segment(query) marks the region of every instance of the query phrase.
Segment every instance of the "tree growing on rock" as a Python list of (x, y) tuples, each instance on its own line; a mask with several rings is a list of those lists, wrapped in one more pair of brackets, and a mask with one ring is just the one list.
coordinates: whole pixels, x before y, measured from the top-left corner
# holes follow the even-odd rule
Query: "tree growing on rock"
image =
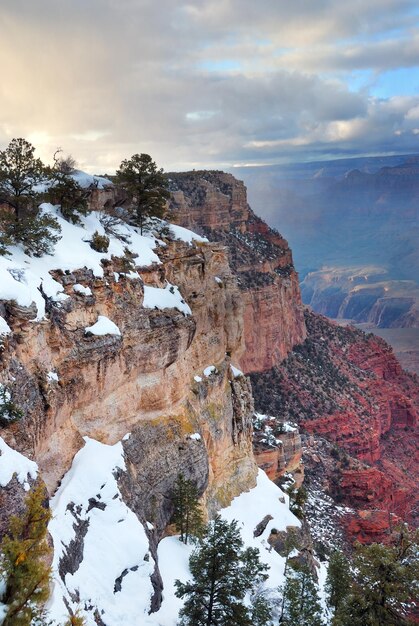
[(322, 617), (322, 613), (317, 588), (314, 582), (312, 573), (306, 565), (296, 564), (288, 569), (286, 580), (283, 590), (283, 598), (284, 596), (283, 609), (279, 623), (284, 626), (322, 626), (324, 623)]
[(2, 626), (29, 626), (38, 620), (42, 623), (44, 605), (49, 596), (51, 571), (48, 561), (51, 551), (47, 541), (47, 527), (51, 517), (50, 509), (44, 505), (45, 491), (43, 485), (39, 485), (27, 495), (25, 509), (21, 517), (15, 516), (10, 518), (9, 531), (4, 537), (0, 545), (0, 577), (3, 581), (4, 591), (0, 600), (5, 605), (6, 611)]
[(199, 493), (196, 484), (192, 481), (184, 478), (183, 474), (179, 474), (174, 487), (173, 496), (174, 509), (173, 520), (180, 535), (180, 540), (187, 545), (190, 536), (199, 536), (203, 529), (203, 517), (201, 507), (199, 501)]
[(344, 601), (335, 612), (333, 624), (337, 626), (369, 626), (382, 625), (389, 626), (406, 626), (413, 623), (409, 617), (409, 613), (417, 599), (419, 595), (419, 561), (418, 557), (419, 543), (419, 531), (412, 531), (402, 528), (399, 533), (397, 541), (393, 545), (373, 544), (365, 546), (357, 544), (353, 561), (353, 579), (347, 595)]
[(167, 188), (167, 182), (162, 169), (158, 169), (156, 164), (148, 154), (134, 154), (131, 158), (122, 161), (115, 177), (116, 183), (126, 191), (131, 202), (130, 212), (133, 223), (139, 226), (142, 234), (145, 223), (148, 218), (153, 217), (162, 218), (165, 213), (167, 201), (170, 195)]
[(345, 555), (337, 550), (331, 554), (329, 563), (325, 588), (328, 598), (328, 605), (333, 609), (336, 619), (331, 620), (333, 624), (338, 624), (338, 617), (341, 611), (344, 606), (348, 596), (352, 582), (352, 575), (349, 562)]
[(269, 612), (263, 598), (259, 596), (254, 610), (244, 603), (245, 595), (255, 590), (267, 577), (266, 571), (268, 567), (260, 562), (258, 549), (252, 548), (243, 549), (243, 543), (235, 519), (230, 523), (218, 516), (208, 526), (202, 537), (198, 539), (197, 547), (190, 558), (189, 565), (193, 580), (186, 583), (175, 581), (177, 598), (186, 598), (184, 606), (180, 612), (180, 626), (251, 626), (256, 623), (260, 626), (269, 623)]
[(89, 212), (88, 205), (88, 201), (92, 191), (92, 186), (84, 188), (76, 181), (74, 177), (76, 163), (74, 159), (71, 155), (64, 157), (59, 147), (53, 155), (54, 164), (48, 171), (50, 180), (50, 184), (47, 195), (49, 201), (54, 204), (59, 204), (62, 215), (67, 220), (75, 224), (80, 223), (80, 215), (85, 215)]
[(26, 253), (36, 256), (51, 252), (52, 245), (57, 242), (59, 238), (60, 227), (54, 216), (39, 211), (38, 206), (41, 200), (47, 176), (46, 169), (39, 158), (35, 158), (34, 151), (34, 146), (22, 138), (12, 139), (6, 149), (0, 152), (0, 203), (2, 207), (0, 218), (0, 252), (5, 253), (8, 245), (15, 243), (22, 244)]

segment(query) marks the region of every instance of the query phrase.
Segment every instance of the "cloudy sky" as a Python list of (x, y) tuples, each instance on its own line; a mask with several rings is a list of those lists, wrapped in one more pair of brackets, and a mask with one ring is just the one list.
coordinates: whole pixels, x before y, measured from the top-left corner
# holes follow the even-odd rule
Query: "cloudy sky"
[(0, 149), (13, 137), (24, 136), (37, 146), (39, 156), (48, 161), (57, 145), (73, 155), (81, 167), (90, 171), (111, 173), (123, 159), (137, 152), (147, 152), (166, 170), (272, 163), (363, 155), (419, 152), (419, 6), (417, 0), (194, 0), (2, 0), (0, 7), (0, 108)]

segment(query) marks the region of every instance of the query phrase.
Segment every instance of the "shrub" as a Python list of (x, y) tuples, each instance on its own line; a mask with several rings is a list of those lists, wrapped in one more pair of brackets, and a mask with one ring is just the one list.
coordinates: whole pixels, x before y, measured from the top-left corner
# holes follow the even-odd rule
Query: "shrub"
[(96, 230), (90, 242), (91, 248), (96, 251), (101, 253), (105, 253), (108, 251), (110, 240), (106, 235), (100, 235)]

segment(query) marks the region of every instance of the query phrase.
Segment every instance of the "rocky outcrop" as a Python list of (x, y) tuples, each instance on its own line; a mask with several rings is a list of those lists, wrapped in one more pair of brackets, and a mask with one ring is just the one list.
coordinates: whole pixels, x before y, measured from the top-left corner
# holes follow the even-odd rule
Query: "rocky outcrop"
[(255, 215), (248, 205), (245, 185), (231, 175), (221, 172), (199, 172), (169, 174), (172, 194), (170, 205), (171, 215), (176, 222), (206, 236), (211, 240), (223, 242), (229, 249), (232, 269), (237, 276), (244, 308), (244, 336), (245, 350), (241, 358), (241, 366), (245, 373), (263, 371), (277, 365), (294, 346), (305, 339), (305, 330), (297, 274), (293, 265), (291, 251), (285, 239)]
[[(237, 361), (243, 349), (242, 305), (239, 290), (229, 267), (226, 249), (220, 244), (187, 244), (174, 240), (160, 250), (162, 264), (140, 269), (141, 278), (115, 277), (113, 263), (106, 263), (102, 280), (83, 270), (65, 274), (55, 272), (55, 279), (61, 282), (69, 298), (61, 303), (51, 303), (48, 319), (38, 323), (31, 322), (29, 313), (7, 306), (7, 320), (14, 333), (4, 340), (2, 355), (2, 379), (25, 416), (5, 429), (4, 438), (17, 449), (36, 459), (51, 492), (68, 468), (76, 451), (83, 445), (83, 435), (112, 445), (128, 432), (133, 433), (126, 447), (133, 473), (141, 473), (145, 457), (155, 466), (154, 477), (167, 498), (163, 477), (169, 473), (172, 484), (180, 467), (190, 465), (201, 477), (199, 483), (202, 490), (208, 485), (207, 498), (210, 507), (215, 508), (255, 482), (256, 468), (251, 453), (251, 417), (253, 409), (249, 390), (245, 383), (229, 382), (229, 355)], [(174, 309), (151, 309), (143, 307), (144, 284), (163, 287), (167, 282), (178, 285), (183, 296), (191, 306), (194, 315), (188, 316)], [(96, 321), (98, 315), (105, 315), (119, 327), (122, 336), (98, 336), (85, 334), (84, 329)], [(165, 456), (173, 459), (172, 468), (155, 448), (159, 432), (172, 451)], [(73, 292), (75, 282), (89, 287), (93, 294), (87, 297)], [(202, 375), (203, 369), (212, 364), (216, 365), (216, 373), (208, 377)], [(163, 510), (159, 515), (159, 529), (169, 520)], [(201, 435), (201, 441), (187, 439), (195, 431)], [(199, 373), (203, 379), (200, 384), (193, 380)], [(214, 276), (222, 277), (222, 285), (215, 280)], [(53, 370), (57, 379), (47, 376)], [(179, 445), (186, 451), (179, 455)]]
[[(370, 540), (376, 540), (382, 531), (374, 527), (376, 515), (371, 513), (363, 515), (362, 511), (384, 511), (386, 515), (380, 517), (380, 526), (387, 518), (387, 534), (389, 526), (389, 512), (417, 524), (417, 485), (419, 464), (417, 454), (417, 429), (419, 410), (419, 393), (416, 379), (402, 370), (390, 347), (376, 336), (333, 324), (320, 317), (307, 312), (306, 321), (309, 334), (307, 340), (293, 351), (280, 367), (264, 373), (251, 376), (257, 406), (262, 410), (297, 423), (307, 432), (327, 438), (351, 457), (364, 463), (341, 471), (338, 486), (334, 492), (357, 511), (363, 521), (359, 538), (366, 542), (371, 528)], [(351, 523), (346, 526), (352, 532), (356, 527)]]

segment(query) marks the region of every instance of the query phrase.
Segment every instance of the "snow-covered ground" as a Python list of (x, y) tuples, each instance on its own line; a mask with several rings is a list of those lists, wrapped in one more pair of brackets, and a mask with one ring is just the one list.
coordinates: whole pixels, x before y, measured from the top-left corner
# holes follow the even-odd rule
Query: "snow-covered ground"
[(0, 437), (0, 487), (6, 487), (12, 479), (15, 474), (17, 479), (23, 486), (25, 490), (29, 490), (29, 478), (35, 480), (38, 473), (38, 467), (36, 463), (28, 459), (23, 455), (9, 447), (4, 440)]
[[(41, 283), (46, 294), (56, 300), (64, 297), (63, 286), (52, 278), (50, 272), (54, 270), (71, 271), (84, 267), (91, 270), (96, 277), (103, 277), (102, 259), (109, 259), (113, 256), (124, 257), (124, 249), (128, 244), (111, 235), (107, 253), (99, 253), (91, 248), (89, 242), (96, 230), (100, 235), (105, 235), (105, 231), (99, 219), (99, 213), (93, 212), (81, 218), (82, 224), (72, 224), (61, 217), (58, 207), (44, 203), (42, 210), (55, 216), (61, 228), (61, 239), (54, 245), (53, 255), (45, 255), (39, 258), (29, 257), (20, 246), (11, 246), (9, 254), (0, 258), (0, 300), (15, 300), (20, 306), (28, 306), (35, 301), (37, 308), (37, 319), (41, 319), (45, 313), (45, 302), (38, 288)], [(129, 250), (138, 255), (135, 262), (142, 267), (161, 262), (154, 251), (157, 245), (156, 239), (150, 235), (140, 235), (136, 228), (121, 224), (120, 230), (130, 241)]]
[[(85, 447), (75, 455), (72, 467), (66, 475), (51, 502), (53, 514), (50, 529), (54, 544), (54, 586), (49, 608), (51, 618), (62, 624), (67, 613), (63, 597), (74, 608), (93, 607), (86, 611), (82, 610), (87, 626), (95, 626), (94, 615), (95, 609), (108, 626), (125, 626), (139, 624), (146, 626), (175, 626), (182, 602), (174, 595), (174, 580), (179, 579), (185, 581), (190, 578), (188, 563), (192, 548), (181, 543), (176, 536), (161, 540), (158, 551), (159, 565), (164, 584), (163, 603), (158, 613), (147, 615), (153, 590), (149, 579), (155, 565), (150, 553), (145, 529), (136, 516), (123, 502), (114, 473), (125, 468), (122, 443), (109, 446), (85, 437)], [(269, 546), (267, 539), (271, 529), (284, 530), (288, 526), (299, 526), (300, 522), (289, 510), (287, 497), (260, 469), (256, 487), (234, 499), (230, 506), (221, 511), (222, 517), (229, 521), (236, 519), (245, 545), (259, 548), (262, 561), (270, 566), (267, 588), (274, 592), (283, 582), (284, 559)], [(81, 544), (83, 557), (72, 573), (66, 573), (65, 585), (59, 574), (59, 561), (65, 555), (69, 544), (73, 553), (77, 552), (76, 537)], [(253, 538), (254, 529), (266, 514), (273, 517), (260, 537)]]

